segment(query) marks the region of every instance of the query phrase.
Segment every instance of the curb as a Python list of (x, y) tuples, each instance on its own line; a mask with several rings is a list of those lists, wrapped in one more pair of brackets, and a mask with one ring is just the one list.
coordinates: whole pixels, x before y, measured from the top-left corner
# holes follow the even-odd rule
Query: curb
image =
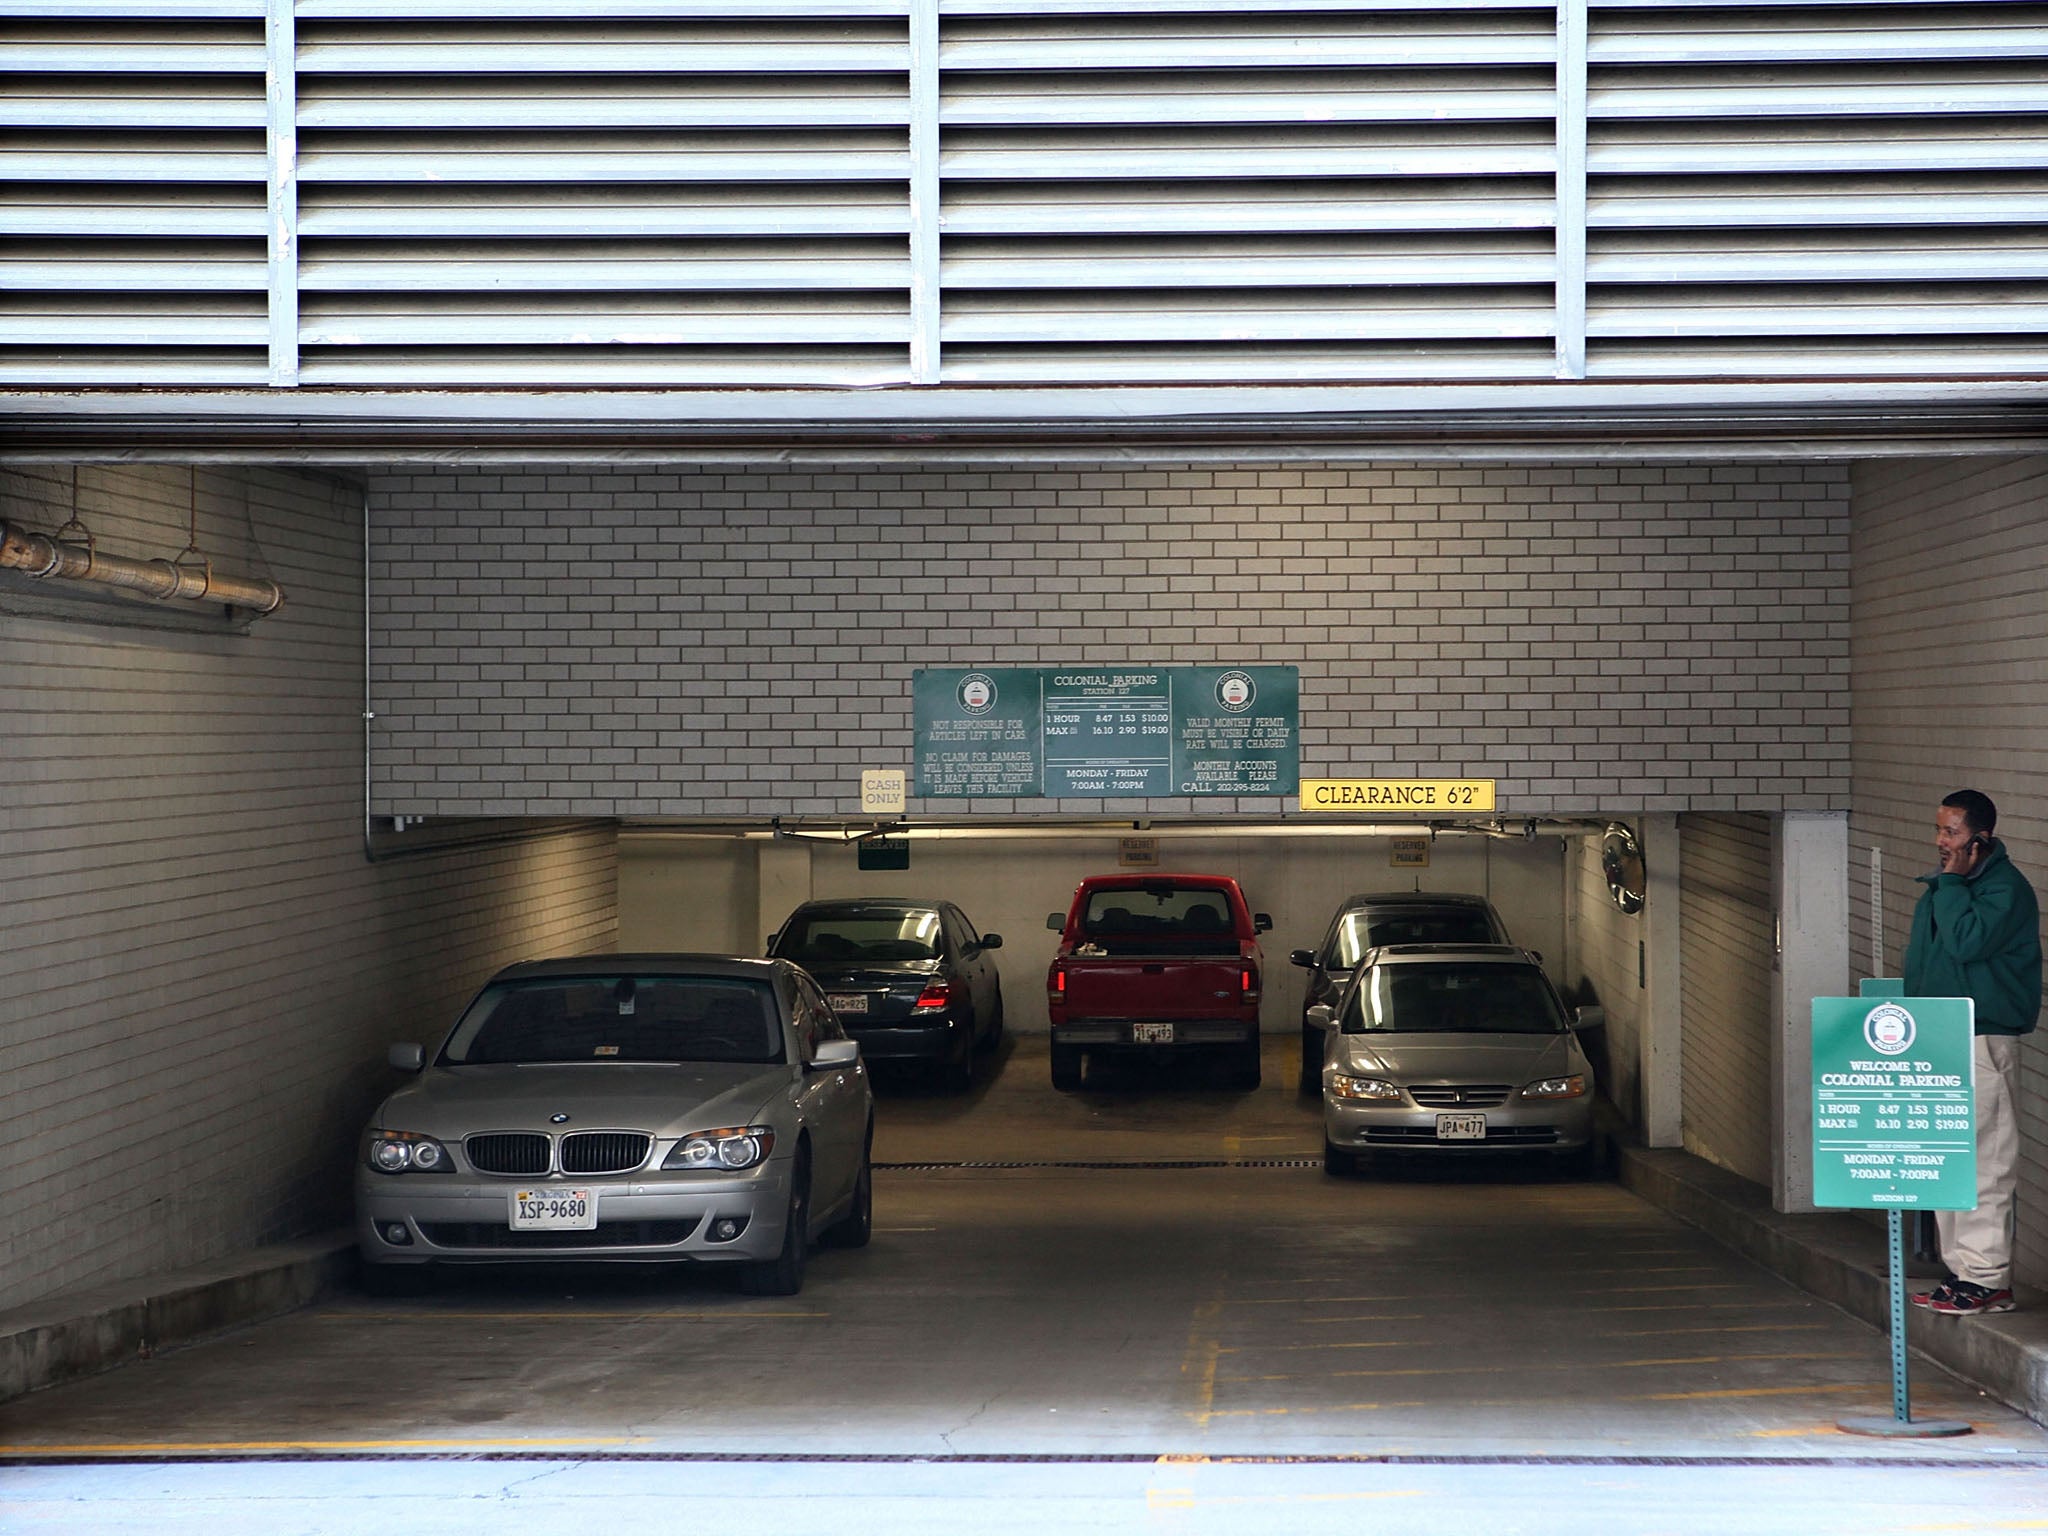
[(344, 1283), (353, 1266), (353, 1232), (334, 1232), (315, 1238), (253, 1250), (210, 1265), (55, 1296), (0, 1315), (0, 1401), (101, 1371), (250, 1322), (287, 1313), (311, 1303)]
[[(1686, 1152), (1617, 1146), (1617, 1174), (1622, 1186), (1797, 1286), (1885, 1333), (1889, 1328), (1888, 1254), (1884, 1228), (1847, 1212), (1787, 1214), (1774, 1211), (1765, 1188)], [(1913, 1352), (2048, 1426), (2048, 1296), (2019, 1286), (2015, 1313), (1952, 1319), (1909, 1307), (1906, 1338)]]

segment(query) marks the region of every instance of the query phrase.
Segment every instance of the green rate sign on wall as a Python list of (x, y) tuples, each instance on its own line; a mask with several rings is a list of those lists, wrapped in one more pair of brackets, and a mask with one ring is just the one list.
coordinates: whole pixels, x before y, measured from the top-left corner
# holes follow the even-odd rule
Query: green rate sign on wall
[(1858, 997), (1814, 999), (1813, 1006), (1814, 1204), (1833, 1208), (1961, 1210), (1977, 1205), (1972, 1046), (1974, 1005), (1969, 998)]

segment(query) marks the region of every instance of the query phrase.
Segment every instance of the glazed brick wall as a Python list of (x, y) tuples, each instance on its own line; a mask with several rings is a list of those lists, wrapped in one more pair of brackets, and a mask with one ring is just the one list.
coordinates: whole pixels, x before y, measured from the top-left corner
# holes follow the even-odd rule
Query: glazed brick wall
[[(1998, 835), (2039, 892), (2048, 891), (2048, 554), (2048, 455), (1979, 461), (1927, 460), (1859, 466), (1853, 481), (1856, 514), (1852, 718), (1854, 802), (1850, 819), (1851, 973), (1871, 973), (1871, 853), (1881, 852), (1880, 974), (1898, 974), (1921, 874), (1932, 867), (1932, 818), (1943, 794), (1970, 786), (1989, 794), (1999, 809)], [(2021, 1168), (2018, 1199), (2016, 1269), (2021, 1282), (2048, 1287), (2048, 1054), (2037, 1031), (2021, 1047)]]
[[(609, 949), (616, 930), (617, 837), (606, 824), (519, 842), (367, 862), (363, 846), (363, 624), (360, 490), (318, 477), (253, 470), (201, 470), (197, 487), (202, 545), (226, 568), (270, 570), (288, 593), (284, 608), (243, 635), (168, 632), (26, 616), (0, 598), (0, 772), (8, 807), (0, 823), (0, 922), (9, 960), (0, 970), (0, 1167), (0, 1311), (74, 1288), (122, 1281), (345, 1222), (357, 1137), (372, 1104), (398, 1080), (382, 1060), (390, 1040), (425, 1037), (498, 965), (537, 954)], [(184, 546), (195, 487), (182, 467), (83, 467), (0, 471), (0, 517), (47, 533), (77, 510), (109, 553), (168, 558)]]
[[(1300, 669), (1303, 774), (1492, 777), (1508, 812), (1841, 809), (1848, 793), (1848, 471), (1839, 465), (1703, 465), (1527, 467), (1189, 467), (841, 472), (606, 469), (513, 473), (455, 469), (371, 476), (375, 804), (380, 813), (725, 817), (856, 813), (859, 769), (911, 764), (913, 670), (978, 665), (1292, 664)], [(914, 802), (913, 812), (1273, 813), (1291, 800)]]

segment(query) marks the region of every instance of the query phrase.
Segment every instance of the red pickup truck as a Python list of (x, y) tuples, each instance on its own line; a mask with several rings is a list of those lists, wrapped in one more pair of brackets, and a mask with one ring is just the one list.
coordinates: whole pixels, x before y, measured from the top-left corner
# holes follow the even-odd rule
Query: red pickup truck
[(1259, 1030), (1262, 957), (1257, 935), (1272, 928), (1270, 916), (1251, 913), (1235, 879), (1211, 875), (1148, 874), (1091, 877), (1078, 886), (1067, 914), (1050, 913), (1046, 925), (1062, 935), (1047, 978), (1052, 1086), (1066, 1092), (1080, 1087), (1085, 1054), (1199, 1050), (1227, 1056), (1237, 1085), (1256, 1088), (1260, 1079)]

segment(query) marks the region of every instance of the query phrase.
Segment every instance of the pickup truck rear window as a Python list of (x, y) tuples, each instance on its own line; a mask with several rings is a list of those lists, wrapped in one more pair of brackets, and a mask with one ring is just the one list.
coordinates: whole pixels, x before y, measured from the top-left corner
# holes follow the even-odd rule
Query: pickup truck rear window
[(1125, 954), (1165, 951), (1176, 953), (1236, 953), (1238, 940), (1225, 893), (1211, 887), (1178, 887), (1165, 884), (1140, 888), (1110, 889), (1091, 893), (1082, 914), (1082, 934), (1096, 953)]

